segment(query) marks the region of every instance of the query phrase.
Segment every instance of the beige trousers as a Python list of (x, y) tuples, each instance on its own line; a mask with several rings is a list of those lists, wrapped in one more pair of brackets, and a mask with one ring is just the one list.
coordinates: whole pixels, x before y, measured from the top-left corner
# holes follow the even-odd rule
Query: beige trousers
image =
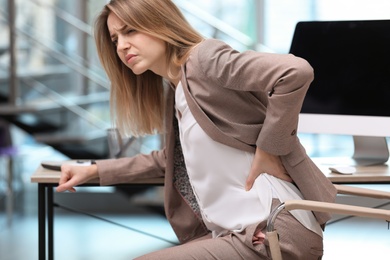
[[(193, 260), (197, 259), (202, 260), (214, 259), (229, 260), (242, 259), (246, 260), (251, 259), (271, 259), (268, 239), (266, 235), (264, 244), (252, 245), (252, 237), (256, 231), (260, 229), (265, 235), (266, 231), (266, 221), (261, 223), (251, 225), (243, 231), (239, 233), (231, 233), (219, 238), (211, 238), (211, 236), (207, 236), (192, 242), (177, 246), (157, 251), (137, 258), (137, 260), (147, 260), (151, 259), (156, 260), (171, 260), (175, 259), (182, 260)], [(322, 258), (323, 252), (323, 239), (315, 233), (307, 229), (300, 223), (288, 212), (284, 210), (279, 215), (275, 223), (275, 227), (279, 235), (279, 244), (282, 251), (282, 256), (284, 260), (317, 260)], [(272, 209), (281, 203), (275, 198), (272, 204)]]

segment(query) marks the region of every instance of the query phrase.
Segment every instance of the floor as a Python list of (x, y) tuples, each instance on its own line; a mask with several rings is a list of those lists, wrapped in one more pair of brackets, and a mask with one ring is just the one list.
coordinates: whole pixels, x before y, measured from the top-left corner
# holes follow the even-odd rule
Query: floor
[[(131, 199), (124, 192), (116, 192), (111, 188), (85, 188), (80, 190), (75, 194), (55, 194), (55, 200), (64, 207), (55, 209), (55, 259), (82, 260), (130, 259), (148, 252), (171, 246), (178, 241), (165, 218), (154, 208), (141, 206), (136, 202), (151, 196), (159, 196), (161, 190), (149, 190)], [(42, 160), (61, 160), (65, 158), (50, 148), (36, 143), (27, 138), (20, 147), (19, 154), (15, 161), (15, 169), (19, 178), (14, 184), (15, 191), (13, 215), (8, 219), (6, 209), (6, 188), (4, 184), (4, 169), (5, 161), (3, 157), (0, 162), (0, 260), (38, 260), (37, 186), (29, 182), (29, 177)], [(390, 253), (390, 231), (387, 223), (383, 221), (358, 218), (344, 218), (336, 215), (328, 225), (324, 234), (325, 251), (324, 260), (347, 259), (389, 259)], [(354, 200), (349, 197), (345, 196), (337, 198), (341, 202), (390, 209), (389, 201), (380, 200)], [(378, 185), (371, 187), (390, 191), (389, 185)], [(149, 237), (148, 233), (153, 233), (157, 237)]]

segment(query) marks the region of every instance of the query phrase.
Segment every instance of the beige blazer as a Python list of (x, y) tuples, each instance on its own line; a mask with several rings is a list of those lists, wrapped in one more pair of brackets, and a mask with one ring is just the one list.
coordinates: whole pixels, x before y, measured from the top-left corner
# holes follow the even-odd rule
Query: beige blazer
[[(331, 202), (335, 199), (336, 191), (332, 184), (308, 157), (297, 136), (298, 115), (306, 92), (313, 78), (312, 67), (304, 60), (291, 55), (262, 53), (251, 51), (239, 53), (219, 40), (209, 39), (204, 41), (195, 48), (182, 68), (182, 77), (181, 81), (189, 107), (196, 120), (205, 132), (216, 141), (245, 151), (254, 152), (257, 146), (270, 153), (280, 156), (285, 167), (295, 183), (306, 199)], [(174, 114), (174, 92), (171, 88), (167, 95), (166, 124), (166, 146), (163, 150), (130, 158), (97, 161), (98, 169), (102, 185), (124, 183), (139, 178), (165, 176), (165, 207), (166, 215), (181, 243), (188, 242), (207, 233), (202, 221), (198, 218), (173, 186), (173, 154), (174, 136), (172, 123)], [(329, 214), (314, 212), (318, 222), (322, 225), (331, 218)]]

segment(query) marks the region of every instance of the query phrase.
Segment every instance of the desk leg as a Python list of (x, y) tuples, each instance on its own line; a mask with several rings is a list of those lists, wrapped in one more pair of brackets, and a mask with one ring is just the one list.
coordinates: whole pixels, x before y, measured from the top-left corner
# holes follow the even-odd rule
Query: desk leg
[(45, 229), (46, 223), (46, 186), (42, 183), (38, 184), (38, 224), (39, 254), (39, 260), (45, 260), (46, 258), (46, 233)]
[(48, 186), (47, 193), (47, 210), (48, 230), (48, 259), (52, 260), (53, 259), (54, 259), (54, 214), (53, 192), (53, 186)]

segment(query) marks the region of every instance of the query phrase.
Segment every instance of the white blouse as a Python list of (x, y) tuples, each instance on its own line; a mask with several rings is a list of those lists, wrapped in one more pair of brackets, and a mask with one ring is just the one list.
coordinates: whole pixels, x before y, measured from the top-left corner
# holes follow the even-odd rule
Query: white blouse
[[(203, 220), (208, 229), (212, 232), (214, 238), (225, 234), (230, 231), (239, 232), (245, 229), (248, 225), (260, 222), (267, 219), (270, 214), (272, 199), (277, 198), (282, 202), (291, 199), (303, 199), (300, 191), (292, 184), (267, 174), (261, 174), (256, 180), (251, 191), (245, 191), (245, 182), (250, 170), (254, 154), (239, 150), (214, 141), (201, 128), (193, 116), (187, 104), (181, 83), (176, 88), (175, 98), (176, 106), (176, 114), (179, 124), (179, 134), (185, 162), (191, 185), (200, 208)], [(290, 213), (307, 228), (322, 236), (322, 230), (311, 211), (295, 210)]]

